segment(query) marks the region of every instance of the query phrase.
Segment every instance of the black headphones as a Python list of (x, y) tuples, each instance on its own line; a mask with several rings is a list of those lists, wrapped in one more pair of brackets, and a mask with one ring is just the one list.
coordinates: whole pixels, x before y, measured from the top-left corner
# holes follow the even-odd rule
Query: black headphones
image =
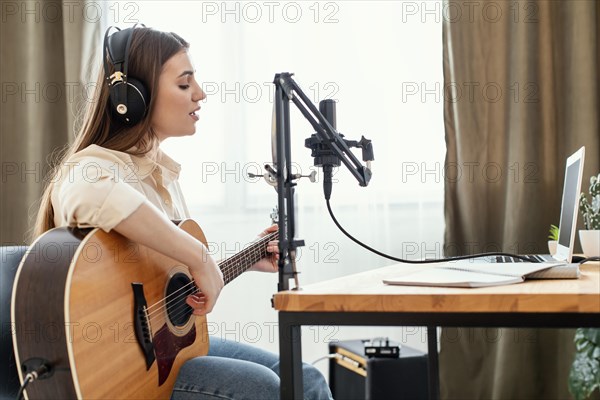
[[(109, 33), (113, 27), (108, 28), (105, 35), (104, 42), (104, 71), (109, 87), (111, 109), (114, 117), (123, 124), (128, 126), (132, 126), (140, 122), (146, 113), (149, 103), (149, 96), (148, 92), (142, 83), (133, 77), (128, 76), (128, 59), (133, 30), (137, 27), (137, 23), (134, 27), (122, 30), (118, 28), (114, 27), (117, 31), (109, 36)], [(109, 75), (108, 63), (107, 58), (114, 67), (114, 73)]]

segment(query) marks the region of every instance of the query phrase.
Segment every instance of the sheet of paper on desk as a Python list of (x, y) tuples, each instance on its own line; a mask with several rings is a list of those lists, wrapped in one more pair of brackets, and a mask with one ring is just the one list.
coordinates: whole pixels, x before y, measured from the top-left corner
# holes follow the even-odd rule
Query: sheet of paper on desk
[(451, 287), (462, 287), (471, 288), (491, 286), (505, 285), (523, 282), (524, 278), (516, 277), (472, 272), (453, 269), (441, 268), (428, 268), (410, 274), (393, 278), (383, 280), (384, 284), (411, 286), (428, 286)]
[(565, 265), (565, 263), (561, 262), (528, 263), (526, 262), (504, 263), (473, 262), (466, 260), (465, 261), (453, 262), (446, 262), (437, 264), (436, 268), (445, 268), (490, 274), (524, 277), (532, 273), (540, 271), (553, 267)]
[(399, 285), (422, 286), (463, 287), (480, 287), (504, 285), (523, 282), (528, 275), (554, 267), (565, 265), (561, 263), (498, 263), (476, 262), (447, 262), (405, 275), (382, 280), (385, 284)]

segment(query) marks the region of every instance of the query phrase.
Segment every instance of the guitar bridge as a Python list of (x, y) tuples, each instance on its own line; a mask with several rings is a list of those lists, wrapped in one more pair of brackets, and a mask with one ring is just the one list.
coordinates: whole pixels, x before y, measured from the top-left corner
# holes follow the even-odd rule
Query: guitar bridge
[(152, 334), (147, 312), (147, 304), (143, 290), (143, 284), (139, 283), (132, 283), (132, 286), (134, 298), (134, 329), (137, 341), (141, 348), (143, 354), (145, 358), (147, 370), (149, 370), (155, 360), (155, 356), (154, 345), (152, 341)]

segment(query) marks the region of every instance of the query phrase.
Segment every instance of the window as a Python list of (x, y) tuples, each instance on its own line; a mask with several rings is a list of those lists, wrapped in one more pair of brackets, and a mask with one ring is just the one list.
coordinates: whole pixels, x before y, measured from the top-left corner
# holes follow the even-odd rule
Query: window
[[(129, 26), (128, 22), (142, 22), (150, 27), (177, 32), (189, 41), (198, 79), (209, 96), (203, 105), (195, 136), (164, 142), (164, 150), (183, 165), (181, 184), (193, 217), (202, 223), (218, 259), (232, 254), (268, 224), (267, 217), (277, 200), (275, 191), (261, 179), (249, 178), (248, 173), (263, 174), (262, 165), (271, 160), (271, 115), (275, 72), (294, 72), (296, 81), (315, 104), (329, 97), (337, 100), (337, 128), (347, 139), (358, 140), (363, 135), (374, 142), (373, 178), (369, 186), (362, 189), (344, 167), (336, 172), (331, 204), (339, 220), (354, 236), (391, 255), (412, 258), (440, 256), (443, 238), (443, 167), (445, 148), (443, 124), (442, 5), (440, 1), (415, 2), (401, 1), (139, 1), (108, 4), (108, 23)], [(322, 180), (313, 185), (304, 177), (298, 183), (298, 237), (307, 241), (299, 261), (302, 285), (393, 263), (354, 245), (337, 230), (329, 218), (322, 195)], [(254, 289), (240, 308), (232, 291), (225, 291), (214, 314), (221, 319), (210, 333), (253, 342), (256, 325), (244, 334), (244, 321), (258, 324), (262, 334), (256, 341), (276, 349), (275, 339), (267, 334), (269, 323), (278, 321), (268, 300), (276, 288), (277, 276), (245, 276), (243, 293), (248, 293), (249, 280)], [(303, 141), (314, 132), (291, 103), (293, 162), (304, 175), (316, 169)], [(314, 354), (321, 354), (325, 347), (322, 334)], [(312, 350), (305, 348), (305, 357)]]

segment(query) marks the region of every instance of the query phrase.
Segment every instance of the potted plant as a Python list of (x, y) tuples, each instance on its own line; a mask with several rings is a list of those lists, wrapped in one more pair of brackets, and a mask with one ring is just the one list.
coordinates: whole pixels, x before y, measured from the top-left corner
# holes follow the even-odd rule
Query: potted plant
[(556, 252), (558, 240), (559, 228), (555, 225), (551, 224), (550, 227), (548, 239), (548, 244), (549, 254), (553, 256)]
[(569, 390), (576, 400), (582, 400), (590, 397), (594, 391), (600, 390), (600, 329), (596, 328), (577, 328), (574, 339), (576, 350), (575, 357), (569, 375)]
[(591, 203), (587, 198), (585, 193), (581, 193), (579, 204), (580, 211), (583, 217), (584, 225), (586, 229), (579, 231), (580, 242), (584, 253), (586, 257), (600, 256), (600, 173), (596, 176), (592, 176), (590, 179), (589, 193), (591, 197)]
[[(575, 357), (569, 375), (569, 390), (574, 396), (576, 400), (588, 399), (596, 391), (600, 391), (600, 328), (577, 328), (574, 339), (576, 350)], [(590, 180), (589, 194), (591, 195), (591, 203), (586, 197), (585, 193), (581, 193), (579, 205), (586, 230), (579, 230), (580, 240), (585, 257), (599, 256), (600, 252), (600, 174), (592, 176)]]

